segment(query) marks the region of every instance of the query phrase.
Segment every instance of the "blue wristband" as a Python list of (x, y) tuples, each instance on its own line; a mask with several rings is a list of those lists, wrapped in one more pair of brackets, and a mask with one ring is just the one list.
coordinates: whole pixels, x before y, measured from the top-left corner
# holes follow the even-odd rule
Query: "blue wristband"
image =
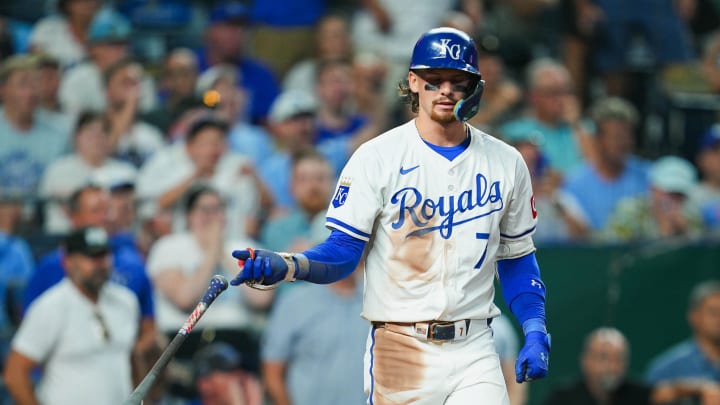
[(530, 332), (541, 332), (547, 335), (547, 330), (545, 320), (540, 318), (532, 318), (525, 321), (522, 325), (523, 332), (526, 337)]

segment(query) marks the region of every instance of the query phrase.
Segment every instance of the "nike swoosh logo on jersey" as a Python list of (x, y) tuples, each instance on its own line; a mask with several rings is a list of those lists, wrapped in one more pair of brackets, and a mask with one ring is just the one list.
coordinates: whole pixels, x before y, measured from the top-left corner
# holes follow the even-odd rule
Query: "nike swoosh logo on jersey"
[(403, 175), (407, 174), (411, 172), (419, 167), (419, 165), (416, 165), (416, 166), (405, 169), (401, 166), (400, 170), (400, 174)]

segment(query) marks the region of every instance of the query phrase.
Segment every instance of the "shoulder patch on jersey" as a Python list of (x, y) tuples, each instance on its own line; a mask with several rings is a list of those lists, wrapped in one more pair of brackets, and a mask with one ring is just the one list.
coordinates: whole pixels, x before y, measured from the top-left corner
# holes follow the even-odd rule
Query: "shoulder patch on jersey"
[(534, 196), (535, 195), (531, 196), (530, 202), (532, 213), (533, 220), (537, 218), (537, 213), (535, 203)]
[(342, 177), (339, 182), (335, 193), (332, 200), (332, 204), (335, 209), (345, 204), (349, 193), (350, 187), (352, 181), (349, 177)]

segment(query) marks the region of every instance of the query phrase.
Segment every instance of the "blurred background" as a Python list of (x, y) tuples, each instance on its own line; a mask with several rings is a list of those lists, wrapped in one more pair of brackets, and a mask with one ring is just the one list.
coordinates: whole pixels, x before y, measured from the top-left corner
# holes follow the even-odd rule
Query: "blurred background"
[[(228, 253), (238, 247), (259, 246), (278, 251), (299, 251), (325, 239), (324, 213), (343, 165), (360, 144), (413, 117), (397, 95), (397, 83), (406, 77), (413, 46), (420, 34), (435, 26), (451, 26), (471, 34), (478, 46), (485, 91), (472, 125), (517, 147), (530, 169), (539, 219), (535, 239), (542, 276), (548, 287), (547, 311), (552, 340), (551, 373), (546, 379), (510, 389), (513, 405), (568, 404), (561, 394), (576, 382), (591, 395), (573, 404), (625, 404), (617, 384), (607, 375), (624, 376), (648, 391), (647, 403), (720, 404), (720, 291), (712, 289), (696, 304), (692, 289), (720, 277), (720, 1), (714, 0), (148, 0), (3, 0), (0, 4), (0, 341), (3, 362), (27, 308), (63, 277), (58, 248), (69, 231), (88, 226), (102, 226), (111, 237), (114, 269), (110, 281), (126, 286), (139, 298), (143, 327), (132, 353), (135, 378), (141, 378), (197, 301), (214, 273), (236, 274)], [(348, 282), (332, 287), (285, 286), (269, 294), (240, 288), (212, 308), (177, 355), (147, 404), (362, 404), (362, 362), (367, 326), (359, 317), (362, 268)], [(592, 332), (603, 327), (614, 328), (625, 340), (616, 366), (601, 356), (591, 363)], [(680, 356), (674, 379), (657, 377), (656, 368), (670, 360), (662, 355), (683, 341), (696, 349), (692, 362)], [(656, 390), (678, 379), (699, 389), (683, 398)], [(504, 311), (512, 322), (506, 355), (511, 361), (523, 336), (509, 311)], [(346, 331), (311, 332), (330, 319), (348, 326)], [(301, 384), (303, 375), (334, 379), (326, 383)], [(3, 386), (0, 403), (15, 404), (7, 388)], [(697, 319), (706, 299), (711, 307), (704, 321)], [(43, 380), (41, 368), (29, 377), (33, 385)], [(497, 305), (506, 310), (498, 291)]]

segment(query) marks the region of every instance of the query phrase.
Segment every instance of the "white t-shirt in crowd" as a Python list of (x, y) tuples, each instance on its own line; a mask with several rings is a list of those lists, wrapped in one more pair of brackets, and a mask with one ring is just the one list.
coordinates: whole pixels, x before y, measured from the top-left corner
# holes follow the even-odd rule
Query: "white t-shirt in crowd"
[(70, 67), (80, 62), (86, 58), (87, 54), (84, 45), (76, 40), (75, 36), (71, 33), (67, 19), (61, 15), (54, 15), (43, 18), (36, 23), (30, 35), (30, 43), (31, 47), (36, 48), (58, 59), (63, 69)]
[(130, 362), (132, 349), (136, 341), (140, 319), (139, 305), (135, 296), (128, 288), (115, 283), (106, 283), (102, 289), (97, 303), (93, 303), (76, 288), (67, 278), (45, 292), (31, 305), (12, 342), (12, 349), (44, 365), (43, 375), (37, 389), (37, 397), (43, 405), (87, 404), (102, 405), (121, 405), (132, 391), (131, 366)]
[[(219, 161), (215, 172), (212, 178), (208, 179), (209, 184), (218, 190), (223, 195), (226, 205), (226, 236), (241, 238), (246, 236), (246, 219), (257, 216), (259, 209), (259, 195), (254, 178), (243, 169), (251, 166), (251, 162), (246, 157), (228, 152)], [(139, 199), (154, 199), (192, 176), (195, 171), (195, 166), (187, 153), (185, 144), (180, 142), (160, 150), (145, 164), (141, 168), (136, 185), (136, 192)], [(175, 217), (175, 229), (184, 229), (184, 213), (178, 213)]]
[[(153, 281), (161, 274), (168, 271), (179, 271), (188, 276), (196, 272), (204, 258), (204, 252), (194, 236), (188, 232), (179, 232), (164, 237), (158, 240), (152, 248), (148, 257), (147, 268), (148, 274)], [(202, 320), (195, 329), (209, 328), (224, 329), (238, 329), (250, 326), (252, 319), (250, 311), (243, 301), (242, 290), (236, 287), (231, 287), (218, 296), (210, 309), (203, 316)], [(156, 308), (156, 319), (159, 330), (166, 332), (177, 332), (186, 320), (189, 314), (175, 306), (160, 289), (155, 288), (154, 297)], [(230, 254), (232, 250), (249, 246), (249, 241), (241, 240), (227, 242), (224, 249), (227, 258), (231, 258)], [(218, 262), (218, 267), (211, 275), (219, 274), (225, 276), (229, 281), (237, 274), (231, 274)], [(210, 281), (210, 277), (207, 278), (206, 286)]]
[[(67, 70), (62, 76), (59, 91), (59, 99), (64, 110), (70, 113), (76, 114), (84, 110), (103, 111), (107, 108), (103, 75), (99, 68), (92, 61), (86, 61)], [(139, 111), (146, 112), (151, 110), (157, 106), (156, 86), (151, 76), (145, 75), (141, 81)]]

